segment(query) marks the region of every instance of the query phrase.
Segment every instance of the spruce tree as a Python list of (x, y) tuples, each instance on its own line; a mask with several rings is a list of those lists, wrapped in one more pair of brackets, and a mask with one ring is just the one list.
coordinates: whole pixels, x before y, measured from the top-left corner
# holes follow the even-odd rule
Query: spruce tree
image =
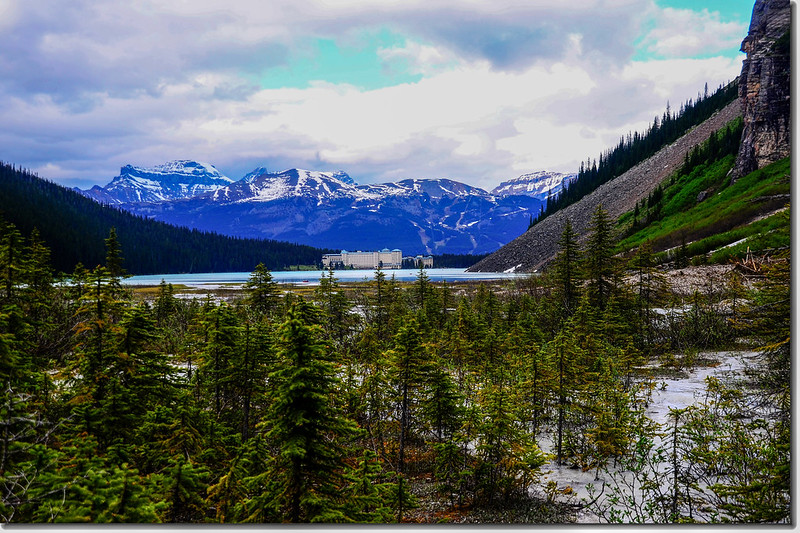
[(337, 410), (334, 399), (338, 382), (333, 365), (321, 340), (319, 327), (304, 322), (300, 303), (292, 306), (279, 330), (278, 355), (282, 366), (270, 377), (276, 381), (275, 399), (269, 413), (263, 421), (267, 441), (278, 451), (263, 474), (250, 481), (263, 485), (263, 492), (253, 498), (251, 518), (261, 522), (266, 517), (285, 522), (343, 522), (349, 519), (341, 490), (344, 483), (343, 445), (356, 434), (356, 426)]
[(475, 475), (480, 499), (491, 505), (498, 500), (505, 501), (514, 496), (518, 497), (527, 494), (529, 486), (538, 476), (538, 468), (545, 464), (547, 457), (532, 440), (525, 426), (521, 421), (520, 403), (509, 385), (489, 384), (480, 391), (480, 408), (483, 415), (479, 424), (476, 451), (479, 460)]
[[(388, 355), (389, 371), (392, 382), (396, 388), (396, 397), (397, 407), (400, 417), (399, 426), (397, 467), (401, 492), (406, 472), (406, 450), (409, 438), (414, 427), (415, 407), (420, 390), (423, 386), (428, 368), (418, 323), (415, 318), (410, 317), (404, 326), (400, 328), (394, 338), (394, 346)], [(401, 497), (398, 502), (398, 521), (402, 520), (404, 511), (409, 507)]]
[(323, 311), (324, 323), (325, 330), (329, 337), (341, 344), (350, 330), (352, 319), (347, 299), (340, 287), (332, 269), (328, 269), (328, 274), (321, 276), (319, 284), (314, 293), (315, 301)]
[(122, 250), (117, 236), (116, 229), (112, 227), (109, 233), (109, 237), (105, 241), (106, 251), (105, 266), (112, 278), (121, 278), (126, 277), (127, 273), (123, 266), (124, 259), (122, 254)]
[(573, 229), (570, 219), (567, 219), (558, 242), (559, 250), (552, 268), (557, 290), (561, 296), (566, 317), (571, 316), (576, 306), (579, 293), (580, 265), (580, 251), (577, 241), (577, 234)]
[(74, 338), (76, 359), (72, 362), (77, 381), (75, 402), (80, 406), (80, 423), (83, 428), (99, 438), (101, 446), (108, 444), (102, 437), (108, 428), (104, 425), (102, 411), (108, 390), (110, 375), (108, 370), (118, 354), (115, 337), (119, 330), (119, 321), (123, 313), (124, 302), (118, 299), (118, 293), (115, 286), (114, 279), (104, 267), (98, 266), (88, 275), (77, 313), (79, 321), (75, 328)]
[(592, 215), (590, 230), (585, 252), (585, 268), (588, 294), (593, 305), (603, 310), (614, 288), (615, 262), (613, 251), (614, 242), (612, 220), (600, 203)]
[(276, 283), (273, 279), (272, 275), (263, 263), (259, 263), (251, 274), (249, 279), (245, 285), (244, 290), (247, 295), (246, 302), (260, 317), (270, 314), (277, 306), (279, 298), (279, 291)]
[(637, 345), (641, 350), (652, 345), (653, 339), (652, 325), (655, 317), (652, 309), (666, 295), (666, 282), (663, 275), (658, 271), (652, 251), (652, 245), (650, 241), (645, 241), (638, 249), (630, 264), (636, 277), (634, 291), (635, 295), (636, 309), (638, 317), (637, 326)]
[(23, 239), (21, 234), (15, 226), (0, 219), (0, 281), (3, 285), (3, 290), (1, 303), (10, 303), (15, 295), (18, 288), (22, 280), (20, 279), (24, 269), (23, 258)]
[(428, 392), (422, 403), (422, 409), (438, 441), (450, 438), (460, 426), (462, 413), (462, 398), (451, 375), (450, 370), (442, 361), (435, 361), (427, 378), (427, 384)]

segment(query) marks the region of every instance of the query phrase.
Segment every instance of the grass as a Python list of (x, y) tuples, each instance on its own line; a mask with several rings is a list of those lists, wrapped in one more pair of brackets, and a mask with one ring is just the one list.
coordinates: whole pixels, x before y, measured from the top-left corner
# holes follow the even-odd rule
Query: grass
[[(789, 200), (782, 196), (790, 192), (790, 162), (787, 158), (743, 177), (731, 185), (727, 174), (733, 163), (733, 155), (711, 164), (701, 165), (688, 174), (674, 176), (664, 190), (664, 197), (656, 220), (624, 237), (618, 245), (617, 252), (627, 252), (650, 240), (656, 252), (678, 247), (685, 241), (690, 257), (716, 251), (707, 259), (712, 262), (727, 262), (732, 255), (742, 255), (749, 245), (752, 251), (789, 246), (788, 221), (787, 213), (778, 213), (757, 221), (753, 219), (785, 207)], [(629, 228), (633, 218), (632, 213), (626, 213), (619, 221), (620, 226)], [(697, 202), (698, 195), (705, 190), (709, 193), (705, 200)], [(727, 249), (718, 249), (743, 239), (747, 241)], [(662, 260), (668, 255), (661, 253)]]
[[(132, 287), (132, 293), (144, 296), (157, 296), (161, 288), (157, 285), (149, 286), (142, 286), (136, 285)], [(193, 291), (196, 289), (183, 284), (173, 284), (173, 289), (175, 293), (184, 292), (188, 292)]]

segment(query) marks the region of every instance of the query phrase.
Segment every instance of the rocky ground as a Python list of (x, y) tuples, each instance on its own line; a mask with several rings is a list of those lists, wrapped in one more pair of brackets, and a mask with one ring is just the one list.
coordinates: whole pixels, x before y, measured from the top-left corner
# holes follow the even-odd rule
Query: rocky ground
[(588, 234), (592, 213), (600, 203), (613, 219), (634, 208), (635, 204), (650, 193), (659, 183), (670, 176), (683, 162), (686, 153), (696, 145), (704, 141), (714, 132), (724, 127), (730, 121), (741, 115), (740, 101), (736, 100), (682, 137), (653, 156), (599, 188), (579, 201), (549, 216), (519, 237), (467, 270), (478, 272), (499, 272), (514, 268), (519, 272), (527, 272), (539, 270), (554, 257), (557, 251), (557, 243), (567, 219), (571, 221), (574, 230), (581, 236)]
[(690, 296), (696, 291), (703, 293), (716, 292), (724, 289), (730, 273), (733, 269), (733, 265), (705, 265), (701, 266), (691, 266), (684, 268), (664, 271), (664, 275), (672, 291), (676, 294), (682, 296)]

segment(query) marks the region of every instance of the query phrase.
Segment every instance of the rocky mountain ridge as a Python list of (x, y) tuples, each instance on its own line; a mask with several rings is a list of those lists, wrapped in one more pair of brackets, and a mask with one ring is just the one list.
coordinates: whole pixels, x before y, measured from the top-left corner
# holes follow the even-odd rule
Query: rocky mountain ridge
[[(148, 180), (115, 178), (116, 182), (126, 182), (127, 188), (116, 186), (114, 181), (102, 190), (106, 197), (88, 190), (87, 195), (104, 202), (115, 192), (124, 193), (112, 203), (130, 212), (173, 224), (240, 237), (270, 238), (321, 247), (369, 249), (399, 247), (410, 253), (490, 253), (526, 230), (532, 215), (538, 213), (547, 196), (556, 192), (571, 175), (543, 172), (531, 173), (503, 183), (504, 189), (491, 192), (450, 179), (407, 179), (392, 183), (359, 185), (343, 171), (327, 172), (291, 169), (275, 173), (258, 167), (238, 181), (193, 195), (157, 196), (154, 189), (160, 171), (151, 173)], [(139, 184), (144, 188), (137, 195), (133, 191)]]
[(742, 116), (744, 128), (739, 152), (730, 176), (734, 179), (790, 155), (789, 45), (791, 10), (789, 0), (756, 0), (749, 32), (741, 47), (747, 54), (739, 81), (740, 93), (738, 99), (669, 146), (665, 147), (654, 156), (600, 187), (579, 201), (549, 216), (532, 227), (527, 232), (470, 268), (474, 271), (535, 271), (542, 268), (556, 256), (557, 241), (568, 218), (581, 239), (586, 238), (592, 213), (600, 203), (613, 219), (634, 208), (637, 201), (647, 197), (650, 191), (682, 164), (684, 154), (737, 116)]
[(233, 183), (233, 180), (222, 174), (212, 165), (190, 160), (176, 160), (152, 167), (142, 167), (127, 165), (121, 167), (119, 175), (115, 177), (104, 187), (95, 186), (88, 190), (78, 190), (83, 194), (101, 203), (116, 205), (137, 202), (156, 202), (196, 196), (225, 187)]
[(740, 150), (731, 176), (735, 179), (790, 155), (791, 151), (791, 118), (790, 105), (791, 45), (790, 39), (791, 9), (790, 0), (756, 0), (748, 34), (743, 41), (741, 50), (747, 54), (739, 80), (740, 99), (742, 103), (744, 128)]
[(739, 100), (733, 102), (707, 120), (649, 158), (611, 181), (602, 185), (597, 189), (577, 202), (543, 219), (522, 235), (474, 265), (468, 270), (478, 272), (487, 272), (513, 270), (520, 272), (531, 272), (540, 270), (555, 257), (558, 250), (557, 242), (567, 219), (571, 221), (574, 230), (583, 239), (588, 232), (592, 213), (600, 203), (611, 217), (615, 218), (634, 208), (637, 202), (644, 198), (662, 181), (683, 164), (686, 153), (742, 113)]

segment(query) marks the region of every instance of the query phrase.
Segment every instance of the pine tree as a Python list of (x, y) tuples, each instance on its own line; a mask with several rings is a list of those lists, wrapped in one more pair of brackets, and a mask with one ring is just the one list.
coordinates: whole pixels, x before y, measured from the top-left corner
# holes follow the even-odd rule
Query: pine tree
[(117, 237), (116, 229), (112, 227), (109, 233), (109, 237), (105, 240), (106, 252), (105, 265), (108, 272), (112, 279), (118, 280), (127, 276), (127, 272), (123, 266), (124, 259), (122, 253), (121, 247)]
[(638, 334), (637, 345), (641, 349), (651, 346), (653, 341), (652, 330), (654, 315), (652, 309), (664, 296), (666, 292), (666, 282), (663, 275), (658, 271), (652, 252), (652, 245), (650, 241), (646, 241), (638, 249), (630, 264), (636, 277), (635, 297), (638, 320), (637, 324)]
[(166, 508), (161, 512), (165, 522), (176, 523), (203, 522), (207, 511), (204, 496), (208, 486), (206, 481), (210, 473), (201, 465), (197, 465), (191, 460), (179, 455), (171, 459), (169, 466), (161, 476), (162, 480), (161, 499)]
[(462, 413), (462, 399), (449, 371), (442, 361), (433, 362), (431, 371), (427, 379), (427, 386), (428, 392), (422, 403), (422, 410), (439, 441), (450, 438), (460, 426)]
[(120, 331), (118, 323), (122, 315), (123, 302), (117, 298), (118, 294), (112, 277), (104, 267), (98, 266), (88, 275), (77, 313), (80, 320), (75, 329), (75, 351), (77, 358), (73, 363), (75, 373), (79, 376), (76, 401), (80, 405), (81, 421), (83, 428), (101, 439), (101, 446), (109, 444), (102, 439), (107, 428), (102, 419), (102, 407), (108, 391), (110, 375), (107, 370), (118, 354), (114, 336)]
[(279, 296), (279, 292), (277, 284), (273, 279), (272, 275), (263, 263), (259, 263), (251, 274), (249, 279), (245, 285), (244, 290), (247, 295), (246, 302), (259, 316), (264, 316), (269, 314), (277, 307)]
[(2, 296), (5, 303), (11, 303), (15, 295), (17, 289), (21, 282), (21, 274), (24, 269), (23, 260), (23, 238), (16, 226), (0, 219), (0, 279), (3, 285), (3, 292)]
[(577, 241), (577, 234), (573, 229), (571, 222), (568, 218), (558, 242), (559, 251), (552, 267), (557, 289), (563, 300), (563, 305), (566, 318), (572, 314), (577, 303), (579, 292), (580, 251)]
[(159, 513), (163, 507), (163, 503), (156, 503), (151, 498), (150, 488), (135, 470), (123, 464), (121, 467), (105, 466), (98, 469), (89, 469), (76, 476), (65, 496), (65, 501), (60, 513), (54, 521), (60, 523), (153, 523), (158, 522)]
[(594, 212), (592, 217), (589, 236), (585, 252), (585, 269), (587, 282), (587, 288), (592, 304), (599, 308), (603, 309), (614, 288), (613, 284), (616, 265), (613, 255), (613, 247), (612, 222), (607, 212), (603, 209), (602, 205), (598, 205)]
[[(400, 424), (398, 442), (397, 468), (401, 490), (406, 472), (406, 448), (409, 437), (414, 426), (413, 417), (417, 396), (424, 383), (427, 364), (422, 346), (422, 340), (417, 321), (411, 316), (404, 326), (400, 328), (394, 338), (394, 346), (388, 355), (389, 370), (391, 379), (396, 389), (398, 409), (400, 416)], [(401, 497), (398, 503), (398, 521), (402, 521), (404, 511), (408, 507)]]
[(38, 230), (34, 229), (31, 234), (26, 251), (25, 269), (22, 273), (22, 302), (24, 310), (30, 329), (28, 336), (32, 345), (32, 354), (40, 368), (44, 368), (46, 359), (53, 355), (46, 339), (54, 337), (55, 322), (61, 309), (59, 298), (60, 294), (54, 288), (55, 277), (50, 262), (50, 251), (41, 239)]
[(563, 464), (565, 456), (563, 443), (566, 431), (567, 418), (572, 407), (574, 391), (581, 385), (581, 377), (582, 369), (581, 360), (584, 356), (583, 352), (576, 342), (573, 331), (568, 327), (556, 335), (554, 339), (544, 347), (550, 352), (555, 368), (555, 378), (554, 391), (556, 395), (556, 403), (555, 407), (557, 415), (556, 430), (556, 459), (559, 464)]
[(169, 319), (173, 313), (177, 303), (174, 294), (174, 289), (171, 283), (169, 285), (162, 279), (159, 286), (159, 292), (154, 304), (155, 315), (158, 327), (165, 327)]
[(102, 443), (114, 449), (108, 454), (117, 457), (120, 462), (132, 462), (132, 445), (135, 441), (135, 433), (142, 423), (147, 412), (160, 404), (170, 404), (177, 391), (173, 383), (174, 370), (165, 355), (153, 350), (152, 345), (156, 335), (156, 329), (144, 304), (124, 310), (111, 338), (112, 350), (105, 359), (105, 395), (97, 406), (94, 415), (97, 420), (97, 433)]
[(372, 308), (374, 309), (374, 316), (370, 322), (375, 326), (379, 341), (384, 341), (387, 339), (390, 316), (390, 309), (393, 296), (389, 291), (389, 285), (386, 279), (386, 274), (379, 268), (375, 271), (373, 280), (371, 283), (375, 292)]
[(390, 505), (398, 490), (397, 485), (391, 482), (383, 481), (385, 477), (383, 466), (373, 451), (365, 449), (361, 457), (357, 459), (356, 465), (347, 471), (347, 485), (344, 491), (348, 509), (347, 515), (355, 522), (364, 523), (390, 523), (393, 519), (393, 511)]
[(324, 327), (329, 337), (335, 340), (340, 344), (344, 341), (350, 329), (351, 325), (352, 317), (349, 311), (349, 304), (346, 297), (339, 287), (338, 281), (335, 277), (332, 269), (328, 269), (328, 275), (323, 274), (320, 280), (319, 284), (314, 293), (315, 301), (323, 311), (324, 319)]
[(526, 494), (530, 484), (538, 476), (537, 471), (546, 461), (546, 456), (531, 439), (521, 421), (519, 410), (519, 403), (507, 386), (491, 384), (481, 390), (480, 403), (483, 414), (478, 430), (478, 438), (476, 449), (479, 461), (476, 471), (476, 480), (479, 487), (479, 497), (490, 505), (499, 499), (506, 501), (514, 495)]
[(229, 418), (237, 418), (239, 414), (232, 396), (234, 385), (234, 364), (240, 360), (239, 349), (239, 339), (241, 328), (238, 319), (229, 305), (223, 304), (210, 308), (205, 320), (207, 339), (203, 352), (203, 359), (198, 369), (196, 379), (201, 390), (208, 391), (213, 399), (214, 413), (220, 420), (224, 419), (232, 425), (236, 425), (235, 421)]
[(247, 321), (240, 336), (240, 345), (236, 353), (238, 359), (233, 361), (230, 372), (234, 398), (238, 401), (241, 412), (241, 419), (240, 430), (243, 440), (247, 440), (254, 432), (256, 421), (264, 411), (269, 401), (269, 396), (272, 392), (268, 376), (274, 369), (276, 362), (273, 331), (271, 325), (263, 322), (258, 323), (253, 327)]
[(319, 339), (320, 329), (304, 322), (299, 304), (292, 307), (279, 331), (278, 353), (283, 365), (272, 376), (276, 382), (275, 401), (263, 423), (266, 430), (266, 438), (277, 450), (277, 455), (271, 460), (266, 472), (253, 480), (264, 485), (263, 493), (255, 497), (252, 505), (253, 511), (248, 519), (258, 520), (265, 517), (287, 522), (342, 522), (348, 519), (346, 506), (342, 500), (341, 488), (344, 484), (342, 444), (355, 435), (356, 426), (337, 411), (333, 400), (338, 380), (324, 347)]

